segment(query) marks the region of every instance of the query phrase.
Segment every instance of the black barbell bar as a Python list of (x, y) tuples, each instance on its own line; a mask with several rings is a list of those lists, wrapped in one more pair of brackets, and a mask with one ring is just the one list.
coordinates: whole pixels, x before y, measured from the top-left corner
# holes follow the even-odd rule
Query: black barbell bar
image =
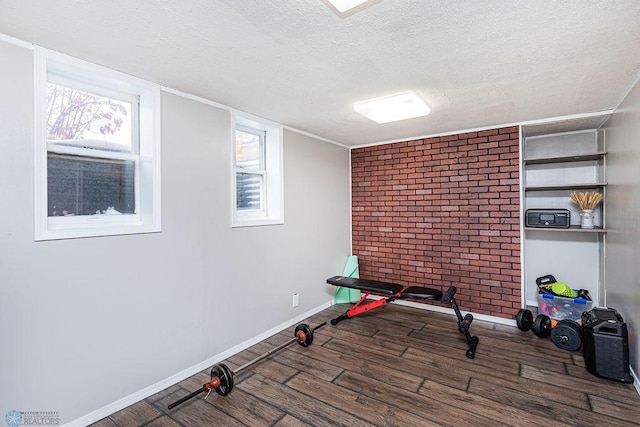
[(218, 394), (225, 396), (233, 390), (233, 379), (234, 375), (277, 352), (295, 342), (304, 347), (308, 347), (313, 341), (313, 333), (327, 324), (324, 322), (311, 329), (308, 325), (303, 323), (296, 326), (294, 337), (239, 367), (234, 371), (230, 370), (225, 364), (217, 364), (212, 367), (211, 372), (211, 380), (203, 385), (201, 388), (185, 396), (172, 404), (168, 405), (168, 409), (172, 409), (181, 404), (204, 392), (209, 392), (214, 389)]

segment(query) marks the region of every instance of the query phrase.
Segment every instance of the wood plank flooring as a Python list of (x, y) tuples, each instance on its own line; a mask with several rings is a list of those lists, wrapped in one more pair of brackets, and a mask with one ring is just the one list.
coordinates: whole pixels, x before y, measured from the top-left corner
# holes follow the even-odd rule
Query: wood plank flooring
[[(531, 332), (524, 333), (513, 327), (474, 320), (470, 331), (481, 339), (474, 360), (464, 357), (467, 346), (463, 336), (456, 331), (455, 316), (391, 304), (332, 326), (329, 324), (316, 332), (313, 343), (308, 349), (294, 344), (234, 376), (234, 390), (224, 398), (213, 392), (206, 401), (203, 394), (171, 410), (166, 409), (168, 405), (202, 386), (210, 378), (207, 370), (98, 422), (95, 427), (160, 426), (271, 426), (284, 427), (307, 426), (586, 426), (640, 426), (640, 397), (633, 386), (595, 377), (586, 371), (581, 351), (568, 353), (555, 347), (550, 339), (539, 339)], [(274, 336), (224, 361), (232, 369), (290, 339), (293, 329)], [(331, 307), (305, 321), (311, 326), (330, 320), (350, 307), (342, 304)]]

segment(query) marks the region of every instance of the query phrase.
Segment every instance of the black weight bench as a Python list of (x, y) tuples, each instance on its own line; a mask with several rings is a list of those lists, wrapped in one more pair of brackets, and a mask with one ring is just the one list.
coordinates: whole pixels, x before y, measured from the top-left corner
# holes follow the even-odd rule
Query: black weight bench
[[(438, 302), (451, 305), (457, 317), (458, 331), (464, 335), (469, 347), (466, 353), (467, 358), (473, 359), (479, 340), (477, 336), (473, 336), (468, 332), (474, 317), (469, 313), (463, 317), (455, 300), (454, 296), (458, 289), (451, 285), (444, 294), (439, 290), (417, 286), (404, 287), (398, 284), (362, 279), (351, 278), (342, 276), (335, 276), (327, 279), (327, 283), (336, 286), (354, 289), (364, 292), (362, 298), (343, 314), (331, 320), (331, 324), (335, 325), (339, 322), (365, 312), (385, 305), (399, 299), (411, 299), (421, 301), (427, 301)], [(370, 294), (381, 296), (381, 299), (365, 301)]]

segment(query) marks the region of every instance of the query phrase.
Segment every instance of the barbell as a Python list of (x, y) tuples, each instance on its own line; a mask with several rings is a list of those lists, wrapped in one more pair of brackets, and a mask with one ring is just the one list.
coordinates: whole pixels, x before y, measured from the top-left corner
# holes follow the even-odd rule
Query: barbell
[(213, 390), (218, 394), (222, 396), (228, 395), (234, 388), (233, 378), (243, 370), (266, 358), (291, 344), (295, 342), (304, 347), (308, 347), (313, 341), (313, 333), (318, 329), (326, 325), (326, 322), (324, 322), (311, 329), (307, 324), (300, 324), (296, 326), (293, 338), (285, 342), (263, 354), (244, 364), (233, 371), (229, 367), (223, 363), (217, 364), (212, 367), (210, 373), (210, 380), (199, 389), (168, 405), (168, 409), (172, 409), (177, 406), (189, 400), (203, 392), (207, 392), (207, 396)]

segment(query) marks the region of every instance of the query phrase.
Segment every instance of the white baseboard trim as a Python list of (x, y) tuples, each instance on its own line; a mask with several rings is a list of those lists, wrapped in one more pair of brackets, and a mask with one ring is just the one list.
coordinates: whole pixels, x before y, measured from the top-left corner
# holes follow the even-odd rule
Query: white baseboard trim
[[(455, 311), (451, 308), (446, 308), (430, 304), (426, 304), (409, 301), (394, 301), (394, 303), (401, 305), (432, 311), (450, 314), (455, 315)], [(479, 320), (484, 321), (511, 326), (516, 326), (516, 322), (515, 319), (511, 319), (501, 318), (500, 317), (474, 313), (469, 311), (465, 312), (466, 311), (461, 310), (462, 314), (469, 313), (473, 314), (474, 320)]]
[(634, 378), (634, 382), (633, 384), (635, 389), (639, 396), (640, 394), (640, 381), (638, 377), (632, 367), (630, 367), (630, 372), (633, 378)]
[(101, 408), (65, 424), (66, 427), (85, 427), (138, 402), (188, 378), (209, 367), (238, 353), (260, 342), (309, 317), (330, 307), (334, 301), (329, 301), (279, 325), (261, 334), (220, 353), (215, 355), (210, 358), (173, 375), (165, 379), (127, 396)]
[[(396, 304), (420, 309), (455, 315), (455, 311), (451, 308), (446, 308), (431, 304), (418, 303), (412, 301), (396, 300), (392, 302)], [(472, 313), (474, 320), (478, 320), (511, 326), (517, 326), (515, 319), (509, 319), (493, 316), (475, 313), (461, 310), (463, 317), (465, 313)], [(384, 297), (373, 295), (367, 297), (376, 300), (383, 298)]]

